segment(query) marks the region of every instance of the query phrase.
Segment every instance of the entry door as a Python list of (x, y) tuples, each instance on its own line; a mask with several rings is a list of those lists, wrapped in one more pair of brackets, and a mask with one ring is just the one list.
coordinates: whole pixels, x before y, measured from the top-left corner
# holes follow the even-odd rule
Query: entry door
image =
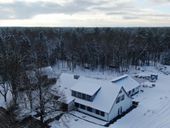
[(119, 107), (118, 111), (118, 115), (121, 115), (122, 113), (122, 107)]

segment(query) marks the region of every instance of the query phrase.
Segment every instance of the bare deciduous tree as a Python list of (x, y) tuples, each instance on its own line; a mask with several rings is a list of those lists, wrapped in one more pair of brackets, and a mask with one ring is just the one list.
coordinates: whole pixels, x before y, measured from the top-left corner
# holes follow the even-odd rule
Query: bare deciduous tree
[(7, 95), (10, 89), (10, 82), (8, 81), (4, 82), (1, 82), (0, 85), (0, 93), (4, 98), (4, 100), (7, 104)]

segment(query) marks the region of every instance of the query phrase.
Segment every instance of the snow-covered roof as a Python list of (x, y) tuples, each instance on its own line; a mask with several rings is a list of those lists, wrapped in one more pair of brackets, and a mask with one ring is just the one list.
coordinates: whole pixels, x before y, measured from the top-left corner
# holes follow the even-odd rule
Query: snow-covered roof
[[(74, 75), (65, 73), (62, 73), (60, 77), (59, 78), (59, 84), (54, 86), (53, 85), (53, 89), (58, 88), (59, 85), (61, 91), (62, 89), (65, 94), (66, 98), (66, 102), (68, 103), (74, 100), (78, 103), (83, 104), (90, 107), (109, 113), (112, 107), (121, 88), (121, 86), (113, 86), (114, 83), (111, 83), (110, 81), (98, 79), (90, 78), (82, 76), (81, 75), (79, 79), (74, 79)], [(71, 89), (76, 89), (82, 92), (90, 94), (90, 95), (95, 93), (97, 89), (98, 92), (93, 101), (88, 101), (78, 98), (71, 96)], [(79, 86), (81, 87), (78, 87)]]
[(84, 79), (83, 79), (79, 80), (79, 81), (76, 85), (71, 88), (71, 90), (76, 91), (81, 93), (86, 94), (90, 96), (92, 96), (102, 87), (100, 85), (95, 83), (95, 82), (88, 81)]
[(115, 78), (110, 81), (114, 82), (112, 83), (117, 82), (123, 79), (128, 77), (128, 75), (126, 74)]
[(117, 77), (119, 78), (123, 78), (119, 80), (112, 82), (115, 84), (113, 85), (120, 86), (122, 87), (122, 85), (127, 92), (139, 86), (140, 86), (138, 82), (130, 76), (128, 75), (127, 74), (125, 78), (125, 75), (121, 76), (123, 77)]
[[(80, 83), (78, 84), (81, 86), (84, 86), (84, 88), (89, 88), (93, 90), (93, 88), (97, 88), (94, 86), (100, 87), (100, 90), (99, 91), (92, 102), (90, 101), (84, 100), (79, 98), (75, 98), (75, 102), (88, 106), (94, 108), (98, 110), (105, 111), (103, 112), (109, 113), (114, 103), (119, 92), (121, 88), (121, 86), (113, 86), (113, 82), (112, 84), (111, 82), (106, 80), (101, 80), (92, 78), (82, 77), (82, 75), (79, 79)], [(90, 83), (91, 87), (87, 86), (82, 82), (88, 83)], [(83, 84), (81, 85), (80, 85), (81, 83)], [(98, 85), (100, 86), (97, 86)]]
[(74, 97), (71, 96), (71, 93), (70, 88), (75, 85), (78, 81), (77, 79), (74, 79), (74, 75), (73, 74), (63, 73), (62, 73), (57, 81), (57, 82), (54, 86), (53, 85), (51, 89), (54, 90), (58, 90), (64, 93), (66, 100), (65, 98), (66, 103), (68, 103), (74, 100)]

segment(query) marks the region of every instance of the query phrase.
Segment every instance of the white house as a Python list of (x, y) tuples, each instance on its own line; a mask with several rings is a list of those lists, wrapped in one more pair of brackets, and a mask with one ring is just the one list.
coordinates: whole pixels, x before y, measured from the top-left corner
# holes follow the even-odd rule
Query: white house
[(132, 96), (138, 93), (140, 88), (140, 86), (139, 82), (138, 82), (130, 76), (125, 74), (126, 75), (123, 75), (119, 77), (117, 77), (111, 80), (112, 83), (114, 83), (114, 85), (122, 87), (124, 87), (125, 91), (127, 92), (129, 96)]
[(106, 121), (110, 121), (114, 118), (126, 111), (132, 106), (132, 101), (130, 97), (128, 96), (123, 87), (119, 86), (112, 86), (114, 85), (110, 82), (105, 80), (100, 80), (89, 78), (81, 77), (78, 83), (71, 88), (72, 94), (72, 95), (75, 99), (75, 105), (78, 110), (82, 112), (95, 117)]
[(74, 107), (75, 108), (79, 111), (92, 116), (108, 122), (119, 115), (120, 115), (127, 110), (132, 106), (132, 100), (128, 95), (125, 90), (124, 87), (120, 86), (113, 85), (115, 84), (111, 82), (106, 80), (102, 80), (90, 78), (85, 77), (81, 76), (79, 78), (75, 78), (74, 75), (64, 73), (60, 76), (59, 81), (59, 85), (52, 88), (54, 89), (59, 88), (65, 93), (66, 97), (66, 102), (65, 102), (68, 106), (68, 110), (70, 110)]

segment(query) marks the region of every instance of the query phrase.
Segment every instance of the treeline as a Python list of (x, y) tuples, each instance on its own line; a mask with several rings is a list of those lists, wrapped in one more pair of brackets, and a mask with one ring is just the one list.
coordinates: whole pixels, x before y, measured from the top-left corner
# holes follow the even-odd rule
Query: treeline
[[(32, 39), (30, 35), (29, 36), (25, 35), (24, 31), (20, 31), (12, 29), (4, 28), (6, 29), (1, 29), (0, 48), (0, 94), (4, 99), (5, 104), (9, 112), (10, 113), (15, 115), (19, 117), (24, 113), (21, 113), (25, 110), (30, 113), (35, 112), (37, 117), (39, 117), (41, 122), (42, 128), (44, 128), (44, 125), (49, 121), (44, 119), (47, 117), (53, 112), (59, 111), (65, 113), (65, 108), (63, 104), (59, 103), (57, 98), (61, 98), (64, 102), (64, 94), (59, 90), (53, 91), (55, 95), (52, 94), (51, 85), (54, 85), (58, 79), (56, 77), (48, 78), (48, 74), (43, 74), (43, 67), (49, 65), (49, 61), (48, 57), (49, 54), (46, 40), (42, 33), (38, 33), (38, 36)], [(26, 117), (28, 115), (23, 115), (22, 118)], [(11, 98), (8, 97), (11, 93)], [(32, 40), (35, 42), (33, 44)]]
[(43, 61), (43, 66), (51, 64), (55, 64), (57, 60), (61, 60), (67, 62), (68, 66), (73, 69), (78, 65), (87, 68), (94, 69), (99, 67), (103, 69), (108, 68), (114, 68), (120, 70), (126, 70), (131, 65), (149, 65), (151, 62), (154, 63), (160, 62), (165, 64), (169, 64), (170, 40), (170, 28), (0, 28), (0, 50), (6, 50), (5, 45), (11, 45), (11, 49), (16, 48), (20, 56), (24, 56), (24, 68), (30, 68), (34, 63), (38, 63), (39, 60)]

